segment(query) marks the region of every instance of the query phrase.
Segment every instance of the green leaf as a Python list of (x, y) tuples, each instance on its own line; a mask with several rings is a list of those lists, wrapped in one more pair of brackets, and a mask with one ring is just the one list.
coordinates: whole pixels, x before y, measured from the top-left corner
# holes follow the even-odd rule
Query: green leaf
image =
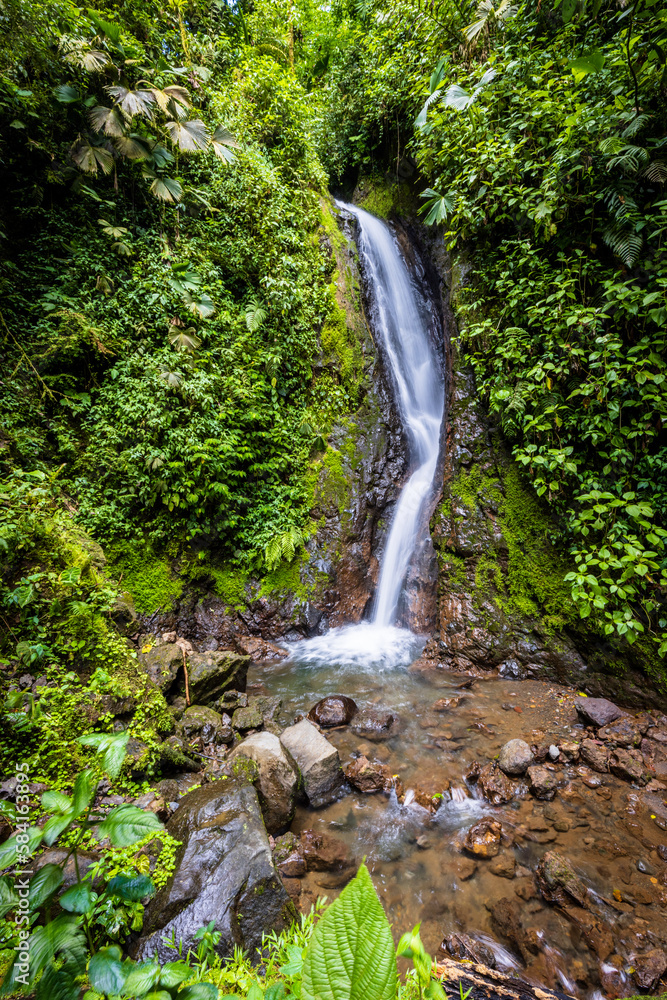
[(62, 814), (71, 808), (72, 802), (71, 798), (59, 792), (50, 790), (43, 793), (41, 799), (41, 803), (44, 809), (50, 813), (57, 812)]
[(187, 987), (182, 991), (177, 994), (178, 1000), (218, 1000), (218, 990), (216, 986), (211, 983), (202, 982), (204, 983), (197, 983)]
[(569, 66), (576, 80), (582, 79), (585, 75), (598, 73), (603, 69), (604, 63), (604, 55), (598, 50), (592, 50), (592, 51), (569, 62)]
[(43, 829), (44, 842), (47, 846), (51, 846), (58, 838), (70, 825), (76, 817), (72, 808), (65, 813), (53, 816), (48, 820)]
[(111, 879), (107, 886), (107, 892), (128, 901), (139, 901), (145, 897), (154, 894), (155, 890), (155, 886), (152, 880), (146, 875), (141, 875), (134, 877), (127, 876), (122, 874)]
[(81, 99), (81, 92), (76, 88), (65, 84), (57, 86), (54, 90), (54, 94), (57, 100), (62, 103), (75, 103)]
[(29, 888), (29, 905), (31, 912), (39, 909), (49, 897), (59, 889), (63, 882), (63, 873), (61, 867), (55, 864), (46, 864), (31, 878)]
[[(17, 840), (17, 833), (7, 840), (4, 844), (0, 845), (0, 871), (15, 866), (19, 854)], [(28, 844), (21, 844), (21, 858), (25, 859), (32, 855), (41, 842), (43, 835), (43, 830), (37, 827), (31, 827), (27, 830), (28, 838)]]
[(18, 902), (18, 896), (15, 890), (13, 881), (7, 875), (0, 877), (0, 918), (2, 918), (16, 906)]
[(62, 908), (68, 912), (72, 913), (81, 914), (88, 913), (92, 908), (97, 899), (97, 894), (93, 892), (89, 884), (85, 882), (79, 882), (74, 885), (59, 898), (59, 902)]
[(152, 989), (158, 982), (160, 975), (160, 965), (156, 962), (150, 961), (137, 964), (132, 967), (125, 981), (122, 992), (129, 996), (140, 996)]
[(163, 825), (154, 813), (145, 811), (135, 806), (129, 805), (121, 805), (112, 811), (109, 815), (98, 827), (98, 835), (99, 839), (109, 838), (114, 847), (128, 847), (142, 839), (149, 834), (163, 829)]
[(95, 990), (102, 994), (119, 994), (123, 988), (127, 970), (123, 965), (121, 949), (117, 946), (101, 947), (90, 960), (88, 971), (88, 977)]
[(159, 984), (168, 988), (172, 988), (178, 985), (186, 979), (193, 975), (193, 969), (184, 961), (178, 961), (165, 964), (162, 968)]
[(72, 797), (72, 809), (75, 818), (78, 818), (89, 806), (94, 796), (97, 786), (97, 782), (93, 782), (92, 777), (92, 771), (86, 770), (81, 772), (77, 777), (74, 785)]
[(374, 888), (366, 866), (362, 865), (354, 879), (331, 905), (315, 928), (304, 961), (302, 992), (302, 1000), (394, 1000), (397, 990), (396, 960), (390, 926)]

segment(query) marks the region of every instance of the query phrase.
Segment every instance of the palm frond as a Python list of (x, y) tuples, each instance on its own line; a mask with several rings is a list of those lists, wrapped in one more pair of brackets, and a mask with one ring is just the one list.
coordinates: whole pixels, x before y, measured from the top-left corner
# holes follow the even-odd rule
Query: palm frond
[(205, 150), (209, 143), (209, 134), (206, 124), (201, 120), (193, 120), (185, 122), (169, 121), (164, 125), (169, 133), (172, 142), (183, 152), (195, 152)]

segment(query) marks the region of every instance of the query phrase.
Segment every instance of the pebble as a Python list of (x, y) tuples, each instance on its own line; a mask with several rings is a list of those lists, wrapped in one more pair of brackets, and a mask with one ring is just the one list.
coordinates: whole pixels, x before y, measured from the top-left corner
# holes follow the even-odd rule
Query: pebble
[(552, 761), (556, 761), (560, 756), (560, 751), (556, 745), (553, 744), (549, 746), (548, 754)]
[(636, 862), (636, 866), (637, 870), (643, 873), (654, 877), (657, 873), (657, 871), (653, 865), (643, 859), (638, 859)]

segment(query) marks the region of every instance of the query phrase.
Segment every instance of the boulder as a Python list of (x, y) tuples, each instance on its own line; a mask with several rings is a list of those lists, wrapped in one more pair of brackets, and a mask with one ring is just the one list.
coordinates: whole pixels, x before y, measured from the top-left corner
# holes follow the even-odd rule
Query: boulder
[(243, 654), (248, 656), (253, 661), (265, 662), (278, 660), (286, 658), (289, 654), (286, 650), (275, 644), (262, 639), (259, 637), (241, 637), (236, 639), (235, 643), (238, 650)]
[(377, 709), (379, 710), (365, 710), (357, 714), (351, 725), (352, 731), (361, 738), (379, 741), (391, 738), (397, 734), (400, 727), (400, 721), (398, 715), (388, 710)]
[(498, 765), (505, 774), (511, 776), (519, 776), (525, 773), (526, 770), (533, 760), (532, 752), (530, 747), (524, 740), (518, 739), (513, 739), (508, 742), (501, 748), (498, 759)]
[(554, 798), (558, 785), (558, 777), (554, 772), (545, 767), (539, 766), (528, 767), (527, 771), (531, 793), (537, 798), (543, 800), (549, 800)]
[(138, 662), (156, 686), (166, 695), (175, 687), (178, 675), (183, 668), (183, 654), (180, 648), (172, 643), (158, 643), (146, 651), (138, 653)]
[(588, 723), (598, 727), (603, 727), (628, 714), (611, 702), (603, 698), (596, 698), (578, 697), (574, 699), (575, 707), (580, 716)]
[(574, 871), (569, 861), (561, 855), (554, 851), (547, 851), (535, 869), (536, 881), (541, 894), (546, 901), (565, 907), (571, 906), (573, 901), (578, 905), (585, 908), (588, 902), (586, 886)]
[(261, 707), (254, 698), (246, 707), (240, 707), (235, 710), (232, 717), (232, 728), (241, 732), (246, 732), (252, 729), (259, 729), (263, 726), (264, 720)]
[(346, 870), (354, 866), (354, 862), (349, 858), (346, 844), (342, 841), (325, 833), (317, 833), (310, 828), (301, 832), (301, 849), (308, 871), (316, 871), (337, 872)]
[(189, 740), (200, 736), (204, 743), (230, 744), (234, 739), (229, 717), (221, 715), (210, 707), (199, 705), (192, 705), (184, 711), (181, 720), (181, 727), (184, 737)]
[(162, 963), (173, 960), (173, 950), (163, 942), (174, 933), (184, 952), (197, 949), (196, 932), (213, 920), (221, 937), (215, 949), (221, 957), (230, 956), (236, 944), (252, 953), (261, 945), (263, 934), (272, 930), (280, 932), (297, 916), (274, 865), (255, 787), (242, 781), (228, 778), (204, 785), (188, 793), (167, 825), (167, 831), (181, 843), (176, 856), (176, 868), (169, 880), (149, 904), (144, 915), (144, 933), (132, 949), (133, 957), (144, 961), (155, 956)]
[(609, 749), (597, 741), (588, 739), (582, 742), (579, 749), (581, 761), (592, 769), (600, 773), (606, 773), (609, 769)]
[(191, 700), (198, 704), (212, 704), (230, 689), (245, 691), (249, 661), (249, 657), (229, 651), (222, 650), (191, 654), (188, 660), (189, 688)]
[(337, 750), (327, 740), (309, 721), (304, 720), (286, 729), (280, 736), (280, 741), (290, 754), (296, 763), (303, 780), (303, 789), (311, 805), (317, 808), (334, 800), (343, 782), (343, 775)]
[(619, 719), (600, 729), (598, 733), (598, 738), (619, 747), (639, 747), (643, 734), (648, 726), (639, 724), (632, 717), (628, 716)]
[(635, 978), (640, 988), (644, 989), (653, 990), (667, 969), (667, 954), (661, 949), (656, 948), (642, 954), (636, 956), (634, 961), (635, 973)]
[(502, 831), (502, 826), (499, 822), (489, 819), (482, 819), (467, 831), (463, 844), (464, 848), (473, 855), (485, 858), (495, 857), (500, 850)]
[(515, 794), (515, 786), (494, 763), (489, 763), (480, 770), (477, 780), (480, 789), (485, 799), (495, 805), (505, 804), (513, 799)]
[(371, 763), (363, 754), (345, 767), (345, 775), (350, 784), (359, 791), (366, 794), (381, 791), (388, 791), (393, 787), (394, 783), (390, 768), (386, 765), (378, 763)]
[(348, 725), (357, 713), (359, 709), (353, 699), (345, 696), (328, 696), (314, 705), (308, 714), (308, 719), (323, 727), (330, 727)]
[(160, 758), (159, 765), (161, 773), (198, 772), (203, 768), (195, 754), (195, 760), (189, 756), (190, 752), (182, 739), (174, 735), (165, 740), (160, 746)]
[(235, 748), (231, 756), (232, 760), (242, 756), (255, 761), (258, 771), (256, 786), (266, 827), (269, 833), (275, 833), (286, 827), (293, 819), (298, 789), (298, 770), (290, 754), (285, 750), (278, 737), (268, 732), (260, 732), (247, 738)]

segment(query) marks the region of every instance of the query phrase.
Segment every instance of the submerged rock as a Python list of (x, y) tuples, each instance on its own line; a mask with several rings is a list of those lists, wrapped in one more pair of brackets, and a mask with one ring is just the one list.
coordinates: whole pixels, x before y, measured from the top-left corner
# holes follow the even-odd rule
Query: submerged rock
[(229, 690), (245, 691), (248, 666), (251, 658), (226, 650), (190, 654), (188, 661), (189, 685), (191, 701), (203, 704), (213, 703)]
[(485, 966), (492, 969), (496, 968), (496, 960), (493, 951), (485, 945), (466, 934), (456, 932), (450, 934), (445, 938), (440, 946), (441, 951), (446, 951), (458, 961), (471, 961)]
[(359, 710), (356, 704), (350, 697), (336, 695), (326, 697), (314, 705), (308, 714), (308, 718), (322, 727), (330, 727), (346, 725), (350, 723)]
[(475, 856), (487, 858), (495, 857), (500, 850), (502, 831), (502, 826), (499, 822), (488, 819), (482, 819), (467, 831), (463, 844), (464, 848)]
[(316, 808), (333, 801), (343, 782), (343, 775), (338, 752), (318, 730), (308, 720), (303, 720), (281, 733), (280, 740), (296, 763), (303, 780), (304, 791), (310, 803)]
[(512, 739), (502, 747), (498, 759), (498, 766), (506, 775), (517, 776), (524, 774), (526, 770), (533, 760), (532, 752), (530, 747), (524, 740), (518, 739)]
[(546, 901), (566, 907), (571, 905), (573, 901), (580, 906), (585, 908), (588, 902), (586, 886), (575, 872), (570, 862), (561, 855), (554, 851), (547, 851), (538, 864), (535, 873), (537, 884), (541, 894)]
[(352, 723), (351, 728), (355, 734), (363, 738), (373, 740), (383, 740), (391, 738), (397, 734), (400, 726), (400, 721), (398, 715), (388, 710), (377, 709), (379, 710), (364, 710), (357, 715)]
[(243, 757), (253, 760), (257, 765), (258, 774), (256, 785), (266, 827), (269, 833), (276, 833), (288, 825), (294, 815), (298, 786), (298, 770), (295, 763), (277, 736), (267, 732), (261, 732), (246, 738), (231, 754), (231, 760)]
[(311, 829), (302, 831), (300, 840), (302, 853), (309, 871), (330, 872), (346, 870), (354, 866), (354, 861), (349, 858), (347, 846), (344, 842), (325, 833), (317, 833)]
[(654, 989), (660, 979), (667, 970), (667, 954), (661, 949), (656, 948), (637, 956), (634, 961), (635, 971), (635, 978), (640, 988), (645, 989)]
[(174, 955), (163, 939), (173, 933), (185, 951), (197, 948), (196, 932), (212, 920), (221, 936), (215, 951), (223, 957), (231, 955), (236, 944), (253, 953), (261, 944), (263, 934), (272, 930), (281, 931), (297, 916), (274, 865), (256, 791), (252, 785), (229, 778), (207, 784), (187, 794), (167, 826), (168, 832), (183, 844), (177, 851), (176, 869), (166, 885), (149, 904), (144, 914), (144, 933), (132, 949), (133, 957), (143, 960), (155, 957), (162, 963), (172, 960)]
[(598, 727), (603, 727), (628, 714), (611, 702), (603, 698), (588, 698), (578, 697), (574, 699), (575, 707), (580, 716), (587, 722)]

